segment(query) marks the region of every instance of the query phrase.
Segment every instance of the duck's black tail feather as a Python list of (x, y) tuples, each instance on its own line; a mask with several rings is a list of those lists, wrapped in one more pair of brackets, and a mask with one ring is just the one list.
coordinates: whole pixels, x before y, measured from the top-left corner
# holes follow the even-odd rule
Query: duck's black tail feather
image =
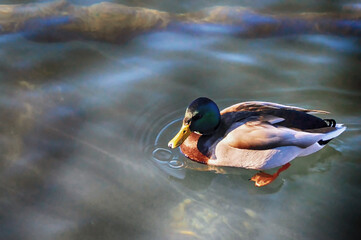
[[(336, 127), (336, 121), (333, 119), (323, 119), (327, 124), (328, 127)], [(330, 142), (333, 138), (330, 139), (324, 140), (322, 140), (322, 139), (318, 141), (318, 144), (323, 145), (325, 145)]]
[(332, 139), (326, 140), (325, 141), (321, 139), (321, 140), (318, 141), (318, 144), (322, 146), (323, 145), (325, 145), (333, 139), (334, 138), (330, 138)]
[(323, 119), (328, 125), (328, 127), (335, 127), (336, 125), (336, 121), (333, 119)]

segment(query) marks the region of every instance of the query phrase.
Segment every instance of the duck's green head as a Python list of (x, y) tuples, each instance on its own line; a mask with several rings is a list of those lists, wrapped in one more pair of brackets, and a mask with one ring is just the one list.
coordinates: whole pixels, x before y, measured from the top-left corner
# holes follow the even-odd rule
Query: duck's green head
[(213, 101), (208, 98), (200, 97), (195, 100), (190, 104), (186, 110), (185, 116), (183, 120), (183, 124), (180, 130), (176, 136), (168, 143), (168, 147), (175, 148), (181, 145), (190, 134), (191, 132), (195, 132), (201, 134), (206, 134), (204, 135), (210, 134), (215, 131), (215, 129), (219, 126), (221, 117), (220, 116), (220, 112), (217, 105)]

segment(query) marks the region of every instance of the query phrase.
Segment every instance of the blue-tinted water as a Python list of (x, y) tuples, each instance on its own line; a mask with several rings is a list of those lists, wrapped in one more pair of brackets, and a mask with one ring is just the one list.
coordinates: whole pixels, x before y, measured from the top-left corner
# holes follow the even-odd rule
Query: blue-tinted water
[[(359, 39), (338, 36), (302, 35), (257, 39), (241, 39), (219, 34), (212, 36), (184, 34), (173, 32), (160, 32), (139, 36), (123, 45), (86, 41), (48, 44), (29, 41), (18, 35), (0, 35), (0, 239), (344, 239), (358, 232), (357, 219), (360, 206), (360, 152), (361, 136), (360, 49)], [(257, 188), (248, 180), (256, 171), (240, 169), (211, 167), (192, 162), (181, 155), (178, 149), (170, 151), (166, 144), (178, 129), (185, 109), (190, 102), (200, 96), (207, 96), (215, 100), (221, 109), (234, 103), (250, 100), (260, 100), (330, 111), (329, 117), (347, 125), (348, 130), (318, 153), (294, 160), (291, 167), (269, 186)], [(342, 8), (342, 3), (278, 1), (202, 1), (198, 2), (150, 1), (112, 1), (132, 6), (140, 6), (175, 12), (184, 12), (216, 5), (243, 5), (247, 7), (277, 11), (323, 11)], [(99, 1), (84, 1), (85, 5)], [(72, 1), (79, 4), (83, 1)]]

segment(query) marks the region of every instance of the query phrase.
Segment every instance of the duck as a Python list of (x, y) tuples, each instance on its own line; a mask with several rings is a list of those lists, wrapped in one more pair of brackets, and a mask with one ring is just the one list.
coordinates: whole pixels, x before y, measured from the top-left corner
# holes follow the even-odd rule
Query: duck
[[(192, 160), (201, 163), (216, 166), (241, 168), (259, 170), (250, 180), (255, 182), (255, 186), (260, 187), (270, 184), (284, 171), (290, 167), (290, 162), (297, 157), (306, 156), (321, 150), (333, 139), (346, 130), (346, 126), (338, 123), (333, 119), (322, 119), (312, 114), (326, 114), (330, 112), (319, 110), (314, 110), (268, 102), (256, 101), (241, 102), (228, 107), (220, 111), (216, 103), (207, 97), (199, 97), (190, 103), (186, 109), (180, 130), (168, 143), (168, 147), (173, 148), (179, 147), (183, 155)], [(265, 173), (264, 170), (271, 169), (280, 167), (274, 174)]]

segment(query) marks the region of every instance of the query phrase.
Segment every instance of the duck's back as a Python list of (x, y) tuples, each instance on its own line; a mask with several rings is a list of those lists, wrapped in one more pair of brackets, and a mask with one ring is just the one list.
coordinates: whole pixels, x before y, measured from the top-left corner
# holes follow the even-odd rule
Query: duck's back
[(237, 113), (243, 113), (250, 112), (249, 116), (256, 115), (254, 116), (264, 115), (273, 116), (284, 119), (278, 123), (278, 125), (290, 128), (294, 128), (302, 130), (315, 129), (327, 127), (330, 126), (324, 120), (308, 113), (320, 113), (324, 114), (329, 112), (318, 110), (313, 110), (290, 106), (267, 102), (252, 101), (250, 102), (245, 102), (233, 105), (222, 110), (221, 113), (225, 117), (228, 115), (237, 115)]

